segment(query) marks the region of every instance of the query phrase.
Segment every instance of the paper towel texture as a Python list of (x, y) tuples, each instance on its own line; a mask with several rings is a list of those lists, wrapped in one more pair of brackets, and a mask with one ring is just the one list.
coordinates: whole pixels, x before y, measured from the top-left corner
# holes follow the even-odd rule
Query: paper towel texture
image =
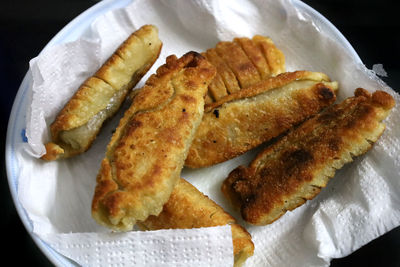
[[(355, 88), (362, 87), (370, 91), (383, 90), (394, 96), (397, 104), (386, 121), (387, 129), (371, 151), (343, 168), (317, 197), (270, 225), (259, 227), (243, 224), (252, 235), (255, 246), (255, 255), (247, 260), (246, 266), (327, 266), (331, 258), (346, 256), (356, 249), (400, 224), (400, 154), (400, 121), (399, 96), (362, 64), (354, 53), (347, 48), (343, 40), (329, 25), (296, 1), (285, 0), (279, 1), (244, 0), (214, 1), (209, 0), (181, 1), (136, 0), (126, 7), (100, 16), (89, 28), (85, 35), (77, 41), (48, 48), (30, 63), (33, 81), (31, 91), (31, 105), (28, 109), (26, 130), (29, 144), (21, 148), (18, 157), (21, 166), (18, 186), (19, 198), (33, 223), (33, 231), (51, 244), (56, 250), (80, 263), (80, 258), (86, 257), (84, 263), (91, 264), (93, 255), (85, 249), (79, 250), (67, 245), (78, 241), (84, 247), (83, 240), (99, 243), (98, 249), (106, 251), (122, 251), (124, 257), (130, 257), (132, 249), (137, 249), (120, 240), (131, 240), (129, 236), (121, 235), (121, 239), (107, 235), (108, 230), (97, 225), (90, 216), (90, 208), (97, 172), (107, 144), (122, 112), (106, 125), (90, 150), (77, 157), (57, 162), (43, 162), (36, 158), (44, 153), (43, 143), (48, 141), (48, 127), (58, 112), (84, 79), (92, 74), (101, 64), (130, 33), (144, 24), (153, 24), (157, 26), (164, 45), (159, 59), (137, 87), (141, 86), (170, 53), (179, 56), (191, 50), (200, 52), (215, 46), (218, 41), (229, 40), (238, 36), (251, 37), (256, 34), (269, 36), (284, 53), (288, 71), (301, 70), (321, 71), (329, 75), (331, 79), (339, 82), (338, 102), (352, 95)], [(241, 222), (240, 215), (233, 211), (220, 192), (221, 183), (228, 173), (240, 164), (247, 164), (256, 154), (259, 148), (230, 161), (207, 168), (195, 170), (185, 169), (181, 175), (228, 211)], [(214, 247), (199, 242), (190, 246), (200, 254), (192, 254), (194, 266), (199, 264), (204, 251)], [(150, 232), (139, 236), (141, 241), (146, 240), (170, 242), (158, 233)], [(230, 263), (227, 251), (232, 251), (232, 247), (211, 251)], [(158, 263), (164, 246), (156, 253), (145, 254)], [(226, 231), (218, 234), (220, 240), (226, 240)], [(204, 229), (196, 230), (195, 234), (203, 233)], [(117, 243), (108, 242), (110, 238)]]
[(219, 227), (214, 227), (189, 230), (170, 230), (148, 231), (143, 232), (139, 231), (127, 233), (105, 233), (96, 235), (89, 233), (49, 235), (44, 235), (43, 239), (50, 244), (58, 251), (64, 255), (72, 259), (82, 266), (185, 266), (232, 266), (233, 262), (232, 253), (232, 240), (229, 235), (231, 230), (230, 226), (221, 226)]

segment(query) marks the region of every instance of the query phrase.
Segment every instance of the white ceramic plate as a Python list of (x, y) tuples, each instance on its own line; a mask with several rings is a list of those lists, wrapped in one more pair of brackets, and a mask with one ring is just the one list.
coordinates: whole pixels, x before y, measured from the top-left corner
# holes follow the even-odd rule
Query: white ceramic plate
[[(18, 180), (17, 180), (19, 169), (16, 152), (16, 148), (20, 143), (25, 142), (24, 130), (26, 124), (25, 117), (28, 99), (29, 86), (31, 82), (30, 74), (27, 73), (21, 84), (12, 108), (8, 126), (6, 145), (6, 165), (9, 184), (11, 193), (18, 213), (24, 225), (37, 245), (53, 264), (63, 266), (75, 266), (75, 263), (55, 251), (38, 237), (32, 233), (32, 224), (25, 211), (18, 200)], [(129, 4), (131, 0), (105, 0), (95, 5), (84, 12), (73, 20), (67, 25), (47, 44), (45, 48), (57, 44), (75, 40), (82, 34), (97, 17), (113, 9), (123, 7)], [(359, 57), (350, 44), (340, 32), (329, 21), (316, 11), (307, 5), (299, 1), (294, 0), (295, 5), (311, 17), (313, 21), (318, 21), (326, 33), (340, 41), (343, 46), (352, 54), (354, 58), (361, 62)]]

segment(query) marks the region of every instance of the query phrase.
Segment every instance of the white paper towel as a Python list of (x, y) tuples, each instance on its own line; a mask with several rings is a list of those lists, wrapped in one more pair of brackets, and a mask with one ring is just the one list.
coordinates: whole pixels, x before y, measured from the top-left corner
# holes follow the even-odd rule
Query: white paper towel
[(146, 266), (150, 267), (167, 266), (230, 266), (233, 264), (231, 230), (230, 226), (225, 226), (213, 227), (201, 229), (177, 230), (140, 231), (128, 233), (105, 233), (99, 234), (83, 233), (73, 234), (75, 233), (53, 235), (55, 234), (43, 235), (44, 240), (49, 243), (58, 251), (64, 255), (72, 259), (82, 266)]
[[(190, 50), (203, 51), (214, 46), (219, 40), (230, 40), (237, 36), (251, 36), (258, 34), (270, 36), (286, 56), (287, 67), (289, 71), (304, 69), (325, 72), (340, 84), (338, 101), (352, 95), (355, 87), (363, 87), (371, 91), (384, 89), (395, 97), (397, 105), (387, 120), (387, 130), (370, 152), (344, 167), (317, 197), (270, 225), (261, 227), (250, 226), (242, 222), (239, 214), (233, 211), (220, 192), (220, 184), (230, 171), (240, 164), (245, 164), (252, 159), (259, 148), (232, 160), (212, 167), (195, 170), (184, 169), (182, 175), (203, 192), (208, 195), (238, 219), (252, 235), (255, 246), (255, 255), (246, 262), (246, 266), (327, 266), (331, 258), (345, 256), (371, 240), (400, 224), (400, 178), (400, 124), (399, 95), (389, 88), (361, 63), (343, 44), (343, 40), (334, 38), (333, 32), (325, 23), (302, 8), (296, 8), (290, 0), (274, 1), (248, 0), (213, 1), (209, 0), (181, 1), (136, 0), (123, 9), (108, 13), (97, 19), (83, 37), (75, 42), (49, 48), (38, 57), (32, 60), (30, 65), (33, 77), (32, 103), (27, 115), (27, 135), (29, 143), (19, 155), (21, 169), (18, 188), (19, 198), (33, 223), (34, 232), (53, 246), (56, 250), (80, 263), (79, 257), (93, 257), (85, 251), (67, 245), (78, 240), (81, 247), (84, 240), (90, 240), (85, 245), (98, 244), (98, 248), (108, 252), (117, 251), (127, 258), (132, 247), (112, 243), (102, 244), (104, 240), (130, 238), (138, 232), (109, 237), (107, 230), (97, 225), (90, 216), (90, 206), (99, 165), (112, 132), (123, 112), (106, 125), (90, 150), (84, 154), (71, 159), (47, 163), (35, 158), (44, 153), (43, 143), (48, 140), (47, 128), (57, 113), (84, 79), (96, 70), (100, 65), (131, 32), (144, 24), (155, 24), (159, 29), (160, 37), (164, 44), (160, 58), (138, 86), (142, 85), (148, 76), (171, 54), (181, 55)], [(226, 228), (219, 228), (207, 240), (213, 241), (213, 237), (226, 241)], [(145, 235), (140, 234), (140, 240), (159, 240), (158, 232), (150, 232)], [(192, 235), (214, 230), (201, 229), (182, 233)], [(200, 243), (198, 256), (211, 247)], [(153, 255), (146, 254), (158, 263), (161, 251)], [(232, 247), (226, 247), (227, 257), (232, 257)], [(170, 230), (171, 235), (178, 234), (177, 230)], [(220, 266), (215, 261), (207, 265)], [(225, 263), (230, 264), (232, 259), (226, 259)]]

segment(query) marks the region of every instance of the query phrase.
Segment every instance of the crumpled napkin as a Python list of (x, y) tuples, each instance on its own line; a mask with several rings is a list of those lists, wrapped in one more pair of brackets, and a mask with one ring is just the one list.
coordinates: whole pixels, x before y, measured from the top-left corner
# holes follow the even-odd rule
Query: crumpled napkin
[[(145, 24), (153, 24), (157, 26), (164, 45), (159, 59), (137, 87), (141, 86), (147, 78), (171, 54), (181, 55), (190, 50), (203, 51), (214, 46), (219, 40), (230, 40), (237, 36), (252, 36), (256, 34), (270, 36), (286, 56), (287, 70), (291, 71), (304, 69), (324, 72), (340, 84), (338, 102), (353, 94), (355, 88), (363, 87), (371, 91), (385, 90), (395, 97), (397, 104), (386, 121), (387, 129), (371, 151), (340, 170), (319, 196), (267, 226), (251, 226), (243, 222), (237, 212), (233, 211), (220, 192), (220, 184), (230, 171), (240, 164), (247, 164), (256, 154), (259, 148), (227, 162), (207, 168), (194, 170), (184, 169), (181, 175), (236, 217), (252, 235), (255, 246), (255, 255), (247, 260), (246, 266), (326, 266), (334, 258), (346, 256), (363, 245), (400, 224), (400, 178), (400, 123), (399, 96), (361, 63), (356, 55), (346, 47), (343, 39), (324, 21), (312, 14), (307, 7), (297, 1), (286, 0), (276, 1), (247, 0), (213, 1), (209, 0), (181, 1), (136, 0), (124, 8), (101, 15), (80, 38), (74, 42), (49, 47), (29, 63), (32, 76), (31, 103), (27, 113), (27, 132), (28, 142), (19, 152), (20, 170), (18, 191), (20, 201), (33, 223), (33, 231), (57, 251), (83, 265), (91, 265), (96, 258), (93, 253), (105, 259), (110, 255), (119, 263), (124, 264), (121, 258), (137, 257), (138, 247), (127, 245), (136, 243), (137, 238), (142, 242), (156, 243), (166, 241), (153, 255), (143, 248), (145, 257), (149, 257), (157, 263), (173, 247), (183, 246), (180, 242), (175, 243), (167, 238), (175, 236), (207, 236), (207, 242), (194, 242), (185, 250), (193, 261), (187, 265), (209, 265), (220, 266), (222, 262), (232, 264), (232, 247), (227, 244), (232, 241), (226, 228), (187, 230), (171, 230), (159, 232), (112, 234), (94, 222), (90, 216), (90, 205), (95, 183), (95, 178), (108, 141), (121, 116), (122, 111), (103, 129), (90, 150), (79, 156), (66, 160), (47, 163), (35, 158), (44, 153), (44, 143), (49, 139), (48, 127), (60, 109), (87, 76), (91, 75), (122, 41), (134, 30)], [(218, 253), (220, 261), (207, 263), (201, 260), (205, 252)], [(136, 263), (144, 263), (141, 258)], [(178, 254), (179, 261), (184, 259)]]

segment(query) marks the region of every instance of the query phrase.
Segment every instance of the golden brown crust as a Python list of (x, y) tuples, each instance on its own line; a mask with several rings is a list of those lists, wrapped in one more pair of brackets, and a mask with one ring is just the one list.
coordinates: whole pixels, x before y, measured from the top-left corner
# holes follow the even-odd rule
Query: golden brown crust
[(216, 90), (225, 91), (231, 93), (240, 90), (240, 87), (235, 75), (224, 60), (220, 57), (215, 48), (211, 48), (213, 49), (208, 49), (204, 54), (208, 61), (216, 67), (217, 71), (216, 79), (221, 79), (219, 80), (224, 83), (217, 84), (222, 87), (220, 88), (216, 88)]
[(214, 101), (210, 94), (210, 90), (208, 90), (206, 95), (205, 98), (205, 104), (212, 103)]
[(283, 133), (298, 123), (315, 114), (335, 101), (335, 92), (337, 88), (337, 83), (329, 82), (329, 78), (322, 73), (303, 71), (285, 73), (267, 79), (257, 84), (226, 96), (215, 102), (206, 105), (204, 116), (188, 154), (185, 165), (194, 168), (208, 166), (225, 161), (241, 154)]
[(255, 84), (270, 77), (275, 76), (285, 71), (285, 61), (283, 53), (276, 47), (270, 38), (258, 35), (251, 39), (243, 37), (241, 38), (235, 38), (232, 42), (224, 41), (217, 44), (215, 48), (209, 49), (203, 54), (217, 69), (217, 74), (214, 79), (210, 84), (209, 89), (210, 97), (206, 99), (206, 104), (211, 103), (231, 94)]
[(161, 66), (156, 73), (149, 78), (145, 85), (135, 97), (131, 106), (125, 113), (111, 139), (97, 179), (97, 184), (92, 204), (92, 215), (99, 223), (117, 230), (130, 230), (136, 222), (144, 220), (150, 215), (157, 215), (168, 199), (177, 181), (195, 131), (201, 120), (204, 104), (204, 97), (208, 86), (215, 74), (215, 69), (204, 57), (194, 52), (189, 52), (179, 59), (174, 56), (169, 56), (165, 65)]
[(233, 245), (235, 258), (235, 266), (238, 266), (254, 253), (254, 245), (251, 240), (251, 236), (244, 228), (237, 224), (234, 218), (223, 210), (220, 206), (203, 194), (188, 182), (181, 178), (175, 187), (167, 203), (164, 205), (163, 210), (158, 216), (150, 216), (143, 222), (137, 224), (144, 230), (175, 229), (186, 229), (206, 227), (210, 227), (229, 224), (232, 230)]
[(234, 74), (239, 83), (240, 88), (245, 88), (251, 85), (260, 81), (260, 76), (257, 69), (253, 64), (241, 47), (235, 42), (219, 42), (216, 47), (216, 50), (218, 54), (227, 64)]
[(384, 131), (385, 126), (381, 122), (388, 114), (390, 110), (394, 105), (394, 99), (388, 94), (380, 90), (371, 95), (365, 90), (360, 88), (355, 91), (355, 96), (347, 99), (341, 103), (330, 107), (322, 113), (310, 119), (281, 139), (261, 152), (251, 163), (248, 168), (241, 166), (231, 172), (228, 178), (223, 182), (222, 189), (223, 193), (235, 206), (239, 208), (244, 219), (250, 223), (258, 225), (269, 224), (284, 214), (287, 210), (291, 210), (301, 205), (307, 200), (314, 198), (334, 175), (336, 170), (342, 167), (346, 163), (351, 162), (353, 158), (366, 152)]
[[(83, 152), (87, 150), (97, 135), (104, 121), (114, 115), (119, 108), (126, 96), (129, 90), (133, 88), (141, 78), (150, 68), (159, 56), (162, 44), (158, 37), (158, 31), (156, 27), (151, 25), (145, 25), (135, 32), (126, 40), (120, 46), (92, 77), (90, 77), (82, 84), (74, 95), (60, 112), (50, 127), (52, 142), (46, 145), (46, 148), (50, 148), (42, 158), (46, 160), (54, 160), (60, 158), (69, 157)], [(90, 127), (86, 126), (90, 123)]]
[(64, 149), (63, 149), (58, 145), (54, 143), (50, 142), (50, 143), (45, 144), (46, 154), (41, 157), (44, 160), (50, 161), (58, 159), (59, 155), (64, 153)]
[[(262, 51), (259, 48), (254, 41), (248, 38), (236, 38), (235, 37), (234, 42), (238, 43), (251, 61), (257, 69), (259, 73), (261, 80), (263, 80), (272, 76), (271, 73), (270, 68), (266, 59), (263, 55)], [(284, 72), (284, 67), (283, 70)]]
[(285, 72), (285, 59), (284, 55), (282, 51), (276, 48), (275, 44), (273, 42), (270, 38), (259, 35), (255, 35), (252, 39), (253, 42), (257, 44), (257, 46), (261, 49), (263, 54), (265, 57), (268, 64), (273, 77), (281, 73)]
[(257, 83), (250, 87), (241, 90), (226, 96), (213, 103), (207, 104), (205, 107), (205, 112), (208, 112), (223, 105), (225, 103), (256, 96), (269, 90), (281, 87), (291, 82), (301, 80), (307, 80), (319, 82), (329, 82), (330, 80), (326, 74), (318, 72), (302, 71), (296, 71), (294, 72), (289, 72), (283, 73), (275, 77), (271, 77), (261, 82)]
[[(208, 90), (208, 98), (206, 98), (205, 103), (207, 104), (215, 101), (213, 100), (219, 99), (227, 95), (228, 93), (227, 89), (225, 85), (224, 80), (220, 74), (220, 71), (222, 75), (221, 65), (218, 68), (218, 64), (215, 59), (213, 61), (213, 54), (210, 49), (209, 51), (201, 54), (208, 59), (210, 63), (214, 62), (213, 65), (217, 67), (217, 73), (216, 75), (210, 84)], [(217, 54), (215, 54), (215, 57), (217, 57)], [(228, 73), (232, 74), (230, 71)], [(236, 84), (238, 83), (235, 80)]]

